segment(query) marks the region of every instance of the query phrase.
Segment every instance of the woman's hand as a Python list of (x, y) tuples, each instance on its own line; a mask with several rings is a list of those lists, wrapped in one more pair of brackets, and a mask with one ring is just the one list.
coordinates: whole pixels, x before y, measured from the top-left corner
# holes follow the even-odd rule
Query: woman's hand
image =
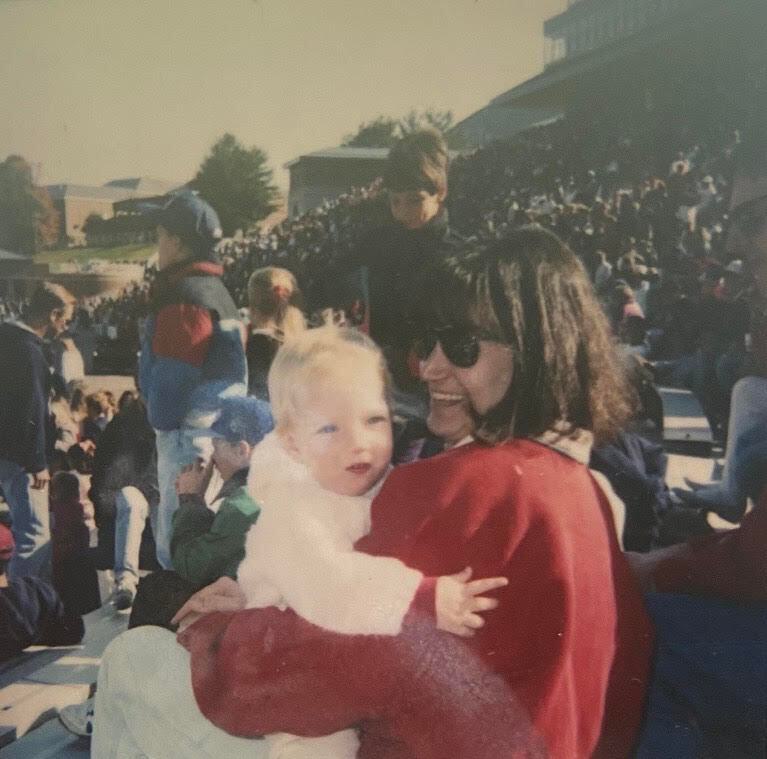
[(178, 624), (180, 632), (202, 616), (207, 613), (215, 611), (238, 611), (244, 608), (246, 601), (245, 596), (236, 581), (228, 577), (221, 577), (213, 583), (207, 586), (190, 597), (171, 620), (171, 624)]
[(504, 577), (487, 578), (470, 582), (473, 570), (468, 567), (456, 575), (439, 577), (436, 584), (436, 596), (435, 600), (437, 623), (439, 629), (464, 637), (472, 637), (476, 629), (481, 628), (485, 622), (478, 613), (494, 609), (499, 605), (496, 599), (484, 597), (480, 594), (506, 586), (509, 580)]

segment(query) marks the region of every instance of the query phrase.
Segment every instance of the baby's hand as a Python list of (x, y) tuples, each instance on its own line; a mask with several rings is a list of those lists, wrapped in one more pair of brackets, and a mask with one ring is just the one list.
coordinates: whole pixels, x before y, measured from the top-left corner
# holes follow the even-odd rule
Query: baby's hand
[(464, 637), (472, 637), (475, 629), (481, 628), (484, 624), (484, 619), (477, 613), (495, 609), (498, 605), (498, 601), (492, 598), (482, 597), (480, 594), (506, 586), (509, 581), (504, 577), (487, 578), (470, 582), (473, 569), (467, 568), (455, 575), (439, 577), (436, 584), (436, 595), (435, 599), (437, 623), (437, 628)]

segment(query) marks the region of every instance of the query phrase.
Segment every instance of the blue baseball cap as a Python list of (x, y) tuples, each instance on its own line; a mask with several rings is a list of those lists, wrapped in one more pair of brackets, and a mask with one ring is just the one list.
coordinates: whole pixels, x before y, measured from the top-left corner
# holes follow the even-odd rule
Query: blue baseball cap
[(210, 428), (210, 437), (222, 438), (231, 443), (236, 443), (244, 440), (251, 445), (255, 445), (259, 442), (274, 428), (274, 424), (269, 403), (248, 395), (247, 397), (230, 397), (222, 400), (218, 415)]
[(201, 257), (209, 256), (218, 242), (222, 239), (223, 234), (219, 218), (213, 207), (193, 192), (187, 190), (173, 196), (163, 207), (156, 209), (153, 215), (154, 222), (172, 234), (177, 235), (191, 245), (194, 254)]

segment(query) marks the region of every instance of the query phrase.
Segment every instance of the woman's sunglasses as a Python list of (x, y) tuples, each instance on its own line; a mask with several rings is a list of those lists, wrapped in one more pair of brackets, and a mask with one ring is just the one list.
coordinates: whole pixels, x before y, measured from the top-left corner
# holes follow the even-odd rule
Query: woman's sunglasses
[(475, 365), (480, 357), (480, 340), (490, 340), (498, 343), (498, 337), (485, 331), (472, 328), (449, 326), (428, 328), (413, 341), (413, 349), (420, 360), (424, 360), (429, 357), (438, 343), (439, 343), (446, 358), (455, 366), (461, 368), (469, 368)]

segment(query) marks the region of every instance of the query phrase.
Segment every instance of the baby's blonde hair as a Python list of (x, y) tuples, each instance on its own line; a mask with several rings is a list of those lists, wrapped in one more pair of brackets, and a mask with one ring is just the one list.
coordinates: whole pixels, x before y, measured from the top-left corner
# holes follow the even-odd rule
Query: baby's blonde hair
[[(331, 374), (343, 361), (352, 360), (372, 362), (380, 372), (386, 403), (390, 406), (391, 381), (384, 357), (380, 349), (369, 337), (355, 329), (326, 325), (294, 335), (280, 347), (271, 366), (268, 377), (269, 396), (276, 430), (283, 430), (289, 428), (293, 419), (300, 410), (301, 396), (315, 382)], [(339, 393), (345, 389), (339, 386)]]

